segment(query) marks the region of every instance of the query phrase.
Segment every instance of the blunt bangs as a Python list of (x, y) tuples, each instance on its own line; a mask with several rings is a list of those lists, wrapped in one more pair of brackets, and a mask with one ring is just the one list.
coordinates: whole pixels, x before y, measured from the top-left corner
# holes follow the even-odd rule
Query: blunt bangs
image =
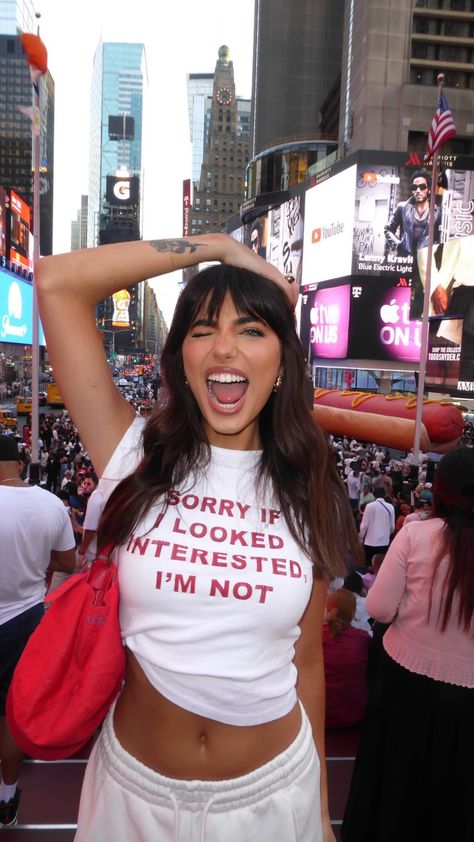
[(219, 265), (203, 270), (191, 280), (180, 295), (170, 332), (170, 340), (176, 329), (176, 341), (181, 344), (192, 325), (197, 319), (206, 318), (212, 321), (218, 319), (226, 296), (230, 295), (237, 311), (241, 314), (266, 323), (281, 339), (287, 335), (289, 328), (293, 329), (292, 310), (282, 291), (273, 282), (247, 270), (225, 265)]

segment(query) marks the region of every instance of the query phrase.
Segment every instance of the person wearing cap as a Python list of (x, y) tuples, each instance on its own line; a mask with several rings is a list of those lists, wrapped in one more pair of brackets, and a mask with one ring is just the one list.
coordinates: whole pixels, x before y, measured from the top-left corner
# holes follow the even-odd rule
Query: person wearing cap
[(414, 521), (425, 520), (431, 516), (432, 508), (432, 492), (428, 490), (422, 490), (418, 498), (418, 503), (415, 503), (416, 511), (406, 516), (403, 525)]
[(0, 827), (16, 824), (21, 791), (18, 787), (18, 780), (24, 754), (12, 739), (5, 717), (6, 696), (16, 666), (29, 638), (44, 614), (45, 576), (48, 569), (71, 573), (75, 563), (74, 538), (68, 514), (61, 501), (52, 494), (35, 485), (27, 485), (21, 478), (23, 467), (17, 443), (14, 438), (0, 435), (0, 539), (1, 555), (0, 578), (0, 761), (1, 767), (0, 790)]

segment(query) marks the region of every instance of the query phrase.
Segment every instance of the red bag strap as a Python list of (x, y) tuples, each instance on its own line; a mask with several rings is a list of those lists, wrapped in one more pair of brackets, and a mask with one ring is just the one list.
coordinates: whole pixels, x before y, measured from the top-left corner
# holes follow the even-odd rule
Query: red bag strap
[(111, 543), (106, 545), (100, 553), (95, 558), (93, 564), (96, 561), (106, 561), (108, 566), (113, 562), (111, 557), (113, 549), (113, 545)]

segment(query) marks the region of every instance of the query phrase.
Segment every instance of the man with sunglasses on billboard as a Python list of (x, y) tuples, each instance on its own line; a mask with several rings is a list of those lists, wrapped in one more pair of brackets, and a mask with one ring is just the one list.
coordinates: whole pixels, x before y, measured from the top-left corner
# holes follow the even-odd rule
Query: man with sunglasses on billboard
[[(416, 253), (418, 249), (427, 247), (428, 243), (429, 214), (430, 196), (429, 176), (426, 170), (418, 170), (413, 174), (411, 186), (411, 197), (407, 200), (398, 203), (392, 216), (384, 229), (388, 247), (396, 250), (397, 254), (401, 256), (413, 255), (412, 294), (412, 300), (410, 318), (417, 318), (421, 316), (423, 305), (423, 288), (419, 272)], [(433, 243), (439, 243), (440, 239), (441, 209), (435, 205)]]

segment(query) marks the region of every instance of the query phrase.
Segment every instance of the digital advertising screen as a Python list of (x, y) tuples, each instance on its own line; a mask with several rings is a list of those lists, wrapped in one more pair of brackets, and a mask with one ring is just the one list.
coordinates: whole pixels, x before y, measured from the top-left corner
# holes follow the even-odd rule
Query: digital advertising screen
[(135, 205), (139, 203), (139, 178), (136, 176), (112, 176), (108, 175), (106, 181), (106, 199), (109, 204), (117, 206), (124, 205)]
[(0, 259), (4, 261), (7, 257), (7, 213), (6, 192), (4, 188), (0, 186)]
[(386, 360), (401, 362), (419, 362), (421, 339), (421, 321), (410, 319), (410, 287), (406, 285), (398, 285), (390, 280), (360, 276), (352, 279), (349, 349), (351, 358)]
[[(432, 174), (421, 166), (405, 166), (398, 163), (388, 163), (384, 165), (370, 166), (358, 165), (355, 206), (352, 273), (409, 280), (411, 289), (411, 320), (421, 319), (423, 308), (423, 294), (427, 270), (430, 199)], [(437, 285), (444, 245), (453, 239), (468, 237), (474, 234), (474, 175), (473, 171), (444, 167), (437, 178), (433, 228), (433, 254), (430, 286), (434, 292)]]
[(430, 319), (429, 328), (425, 383), (430, 389), (441, 392), (453, 392), (457, 390), (460, 374), (462, 339), (463, 320), (450, 317), (435, 317)]
[[(32, 326), (33, 322), (33, 289), (32, 285), (22, 280), (10, 272), (0, 269), (0, 343), (10, 343), (31, 345), (33, 338)], [(45, 345), (44, 335), (40, 324), (39, 337), (39, 344)]]
[(348, 355), (349, 325), (351, 298), (351, 284), (319, 287), (312, 290), (303, 290), (302, 295), (300, 330), (300, 336), (304, 352), (308, 362), (318, 358), (345, 359)]
[(304, 228), (304, 195), (298, 195), (269, 212), (269, 229), (267, 253), (266, 259), (284, 274), (292, 273), (299, 285), (301, 283), (302, 273), (302, 263)]
[[(466, 309), (471, 292), (474, 287), (473, 269), (474, 265), (474, 236), (461, 236), (447, 241), (439, 245), (435, 250), (431, 268), (430, 289), (431, 290), (429, 316), (442, 315), (455, 315)], [(427, 248), (418, 253), (418, 259), (424, 289), (427, 272)]]
[(311, 188), (306, 192), (305, 201), (303, 260), (302, 283), (306, 285), (343, 277), (352, 274), (352, 252), (354, 217), (354, 208), (357, 172), (356, 164)]
[(429, 331), (426, 376), (426, 385), (434, 391), (447, 392), (453, 397), (474, 398), (474, 347), (473, 314), (466, 310), (464, 316), (441, 316), (429, 318)]
[(267, 259), (268, 226), (268, 214), (265, 214), (255, 219), (244, 227), (244, 243), (256, 253), (265, 259)]
[(30, 238), (30, 210), (29, 205), (25, 202), (12, 190), (9, 193), (9, 214), (10, 218), (9, 233), (9, 253), (7, 256), (12, 264), (20, 267), (27, 271), (31, 271), (31, 266), (29, 250)]
[(112, 325), (115, 328), (121, 328), (130, 329), (130, 310), (131, 296), (127, 289), (123, 289), (116, 292), (112, 295), (113, 306)]
[(396, 286), (389, 280), (360, 276), (335, 285), (323, 284), (314, 289), (303, 287), (302, 296), (300, 338), (309, 363), (317, 359), (355, 359), (389, 361), (404, 363), (415, 363), (419, 361), (421, 341), (421, 321), (411, 321), (410, 316), (410, 286)]

